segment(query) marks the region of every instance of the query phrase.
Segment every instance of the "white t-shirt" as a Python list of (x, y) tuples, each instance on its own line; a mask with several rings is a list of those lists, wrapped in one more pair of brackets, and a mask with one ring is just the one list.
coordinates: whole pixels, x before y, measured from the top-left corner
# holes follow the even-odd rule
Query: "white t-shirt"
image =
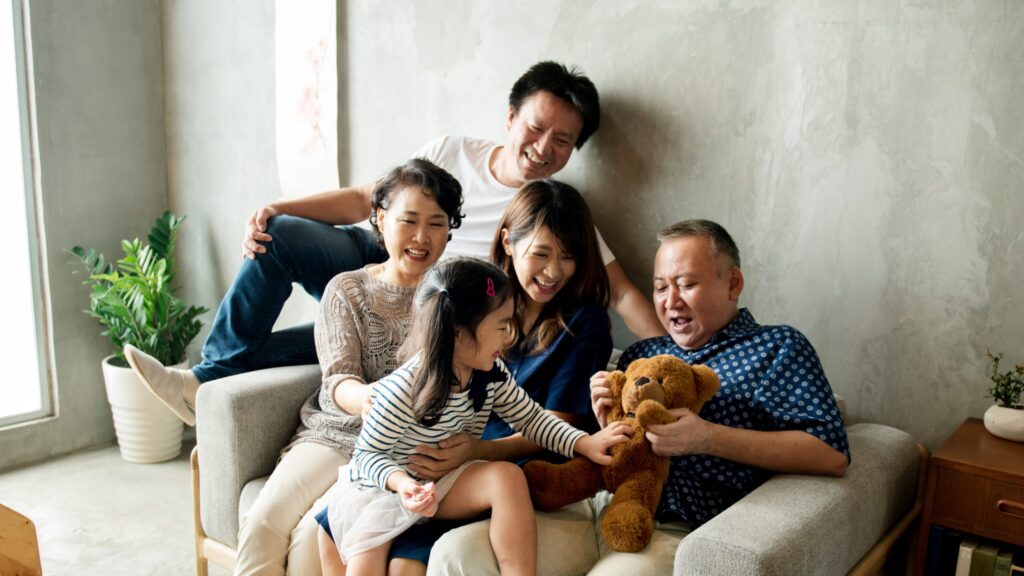
[[(517, 190), (498, 181), (489, 169), (489, 160), (500, 145), (487, 140), (456, 136), (444, 136), (425, 145), (413, 156), (429, 160), (450, 173), (461, 183), (463, 194), (463, 218), (460, 228), (453, 230), (452, 237), (445, 251), (445, 257), (468, 256), (488, 260), (491, 245), (501, 216)], [(599, 231), (595, 229), (602, 258), (605, 265), (615, 260), (615, 256), (606, 245)]]

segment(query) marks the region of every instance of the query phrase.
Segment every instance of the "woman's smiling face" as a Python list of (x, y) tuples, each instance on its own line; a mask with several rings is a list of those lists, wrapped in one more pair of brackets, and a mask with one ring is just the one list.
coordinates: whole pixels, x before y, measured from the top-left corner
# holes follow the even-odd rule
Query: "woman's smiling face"
[(576, 271), (576, 263), (575, 256), (567, 252), (555, 234), (546, 226), (541, 226), (533, 232), (521, 238), (515, 244), (511, 243), (507, 231), (503, 230), (502, 241), (506, 253), (511, 257), (516, 278), (526, 294), (533, 302), (542, 305), (552, 300), (568, 282)]
[(405, 285), (414, 285), (442, 254), (448, 242), (449, 217), (432, 196), (417, 187), (405, 187), (394, 192), (391, 203), (386, 210), (378, 209), (377, 220), (389, 258), (385, 265)]

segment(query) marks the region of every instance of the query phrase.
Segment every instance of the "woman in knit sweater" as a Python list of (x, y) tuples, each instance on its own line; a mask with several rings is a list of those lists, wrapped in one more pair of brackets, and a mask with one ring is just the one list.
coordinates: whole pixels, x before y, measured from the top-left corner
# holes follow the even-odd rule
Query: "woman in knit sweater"
[(369, 385), (397, 368), (397, 349), (404, 340), (411, 323), (411, 301), (420, 278), (442, 254), (452, 231), (461, 224), (462, 187), (449, 173), (427, 161), (416, 159), (390, 171), (377, 185), (373, 193), (371, 223), (389, 256), (385, 262), (337, 275), (325, 289), (315, 327), (316, 348), (323, 373), (322, 387), (301, 407), (301, 427), (241, 524), (235, 574), (284, 574), (286, 559), (290, 573), (302, 574), (318, 572), (317, 527), (312, 515), (322, 506), (314, 504), (336, 480), (338, 467), (348, 462), (361, 424), (360, 413), (369, 400)]

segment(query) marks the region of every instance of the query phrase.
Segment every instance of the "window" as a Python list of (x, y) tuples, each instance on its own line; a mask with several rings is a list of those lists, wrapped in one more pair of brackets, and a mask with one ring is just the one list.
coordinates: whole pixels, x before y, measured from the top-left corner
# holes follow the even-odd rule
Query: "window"
[(0, 288), (0, 301), (3, 307), (4, 324), (0, 332), (0, 365), (5, 368), (0, 380), (0, 426), (12, 424), (51, 414), (49, 388), (41, 376), (45, 374), (42, 333), (43, 303), (39, 274), (38, 245), (35, 222), (35, 207), (29, 145), (27, 74), (21, 0), (0, 0), (0, 132), (0, 185), (5, 213), (0, 224), (0, 246), (4, 247), (4, 273)]

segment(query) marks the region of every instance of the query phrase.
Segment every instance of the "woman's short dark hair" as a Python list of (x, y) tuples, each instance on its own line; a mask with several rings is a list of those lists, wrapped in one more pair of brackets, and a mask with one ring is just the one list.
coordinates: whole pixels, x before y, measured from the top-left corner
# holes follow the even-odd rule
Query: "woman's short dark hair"
[(517, 280), (512, 256), (506, 254), (502, 242), (502, 231), (507, 231), (510, 243), (514, 245), (543, 227), (547, 227), (566, 251), (575, 258), (576, 271), (566, 284), (544, 308), (537, 320), (536, 338), (532, 345), (533, 352), (545, 349), (565, 327), (564, 314), (581, 305), (596, 304), (607, 307), (609, 300), (609, 281), (600, 250), (591, 213), (581, 194), (571, 185), (550, 179), (528, 182), (516, 193), (499, 222), (491, 248), (491, 261), (499, 267), (511, 278), (512, 290), (516, 305), (516, 322), (513, 335), (513, 346), (519, 345), (526, 336), (518, 320), (522, 315), (529, 297)]
[(415, 318), (412, 329), (402, 348), (403, 361), (418, 353), (422, 355), (414, 378), (414, 395), (413, 406), (417, 422), (430, 427), (438, 421), (454, 387), (458, 385), (453, 362), (457, 327), (466, 330), (475, 338), (477, 328), (486, 316), (503, 305), (511, 295), (509, 279), (503, 271), (491, 264), (475, 258), (459, 257), (437, 263), (426, 272), (414, 297)]
[(383, 246), (383, 238), (378, 226), (376, 211), (381, 208), (386, 211), (392, 203), (394, 192), (410, 187), (415, 187), (436, 201), (448, 217), (449, 241), (453, 230), (459, 228), (463, 217), (461, 209), (463, 203), (462, 188), (457, 179), (448, 172), (426, 159), (416, 158), (392, 169), (376, 183), (372, 193), (370, 222), (379, 242)]
[(515, 82), (509, 94), (509, 104), (516, 113), (527, 98), (540, 91), (548, 92), (572, 105), (582, 117), (583, 123), (574, 148), (580, 149), (593, 133), (598, 130), (600, 122), (600, 109), (598, 92), (591, 80), (575, 67), (570, 68), (552, 61), (544, 61), (534, 65)]

